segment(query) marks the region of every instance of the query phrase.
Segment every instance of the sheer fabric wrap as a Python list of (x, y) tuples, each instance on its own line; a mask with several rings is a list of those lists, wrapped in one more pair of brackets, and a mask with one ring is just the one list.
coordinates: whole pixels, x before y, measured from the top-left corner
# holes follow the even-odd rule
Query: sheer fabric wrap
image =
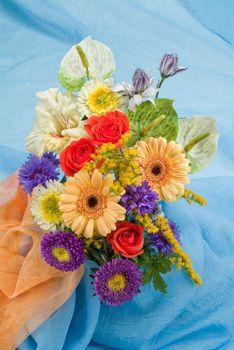
[(30, 214), (30, 202), (27, 196), (18, 185), (17, 178), (17, 174), (13, 174), (0, 185), (0, 316), (0, 350), (9, 350), (14, 349), (68, 299), (80, 281), (83, 274), (83, 266), (74, 272), (61, 272), (46, 264), (41, 257), (40, 252), (40, 243), (43, 233), (38, 226), (34, 224), (33, 220)]

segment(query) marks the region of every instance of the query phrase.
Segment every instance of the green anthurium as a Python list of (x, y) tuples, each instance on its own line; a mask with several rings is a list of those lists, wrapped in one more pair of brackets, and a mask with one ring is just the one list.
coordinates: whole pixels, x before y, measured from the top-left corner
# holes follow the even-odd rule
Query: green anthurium
[(91, 37), (87, 37), (78, 44), (73, 46), (66, 54), (62, 60), (59, 70), (58, 74), (58, 78), (60, 82), (63, 87), (70, 91), (78, 91), (83, 86), (85, 82), (87, 77), (90, 79), (98, 78), (99, 79), (105, 79), (110, 78), (115, 69), (115, 62), (114, 57), (111, 50), (107, 46), (100, 42), (92, 39)]
[(130, 121), (131, 129), (131, 136), (130, 145), (134, 144), (139, 140), (144, 139), (150, 137), (165, 137), (168, 141), (176, 139), (178, 130), (178, 119), (177, 114), (173, 106), (173, 100), (167, 99), (161, 98), (163, 99), (156, 99), (153, 104), (150, 100), (142, 103), (137, 107), (135, 112), (128, 111), (128, 116)]
[(216, 151), (219, 135), (218, 131), (216, 127), (216, 123), (215, 119), (210, 117), (204, 116), (192, 116), (194, 117), (184, 118), (179, 120), (179, 130), (177, 138), (177, 142), (185, 149), (186, 155), (190, 162), (191, 172), (195, 172), (199, 171), (203, 169), (209, 164), (213, 157)]

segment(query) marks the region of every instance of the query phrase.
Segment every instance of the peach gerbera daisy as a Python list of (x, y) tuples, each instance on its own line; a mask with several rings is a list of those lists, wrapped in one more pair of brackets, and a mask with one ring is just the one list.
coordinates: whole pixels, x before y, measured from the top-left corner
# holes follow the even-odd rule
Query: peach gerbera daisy
[(142, 180), (147, 180), (153, 189), (158, 192), (160, 199), (168, 201), (173, 201), (175, 200), (184, 193), (184, 184), (189, 182), (187, 175), (190, 169), (189, 166), (189, 162), (185, 157), (182, 147), (173, 141), (167, 141), (164, 137), (152, 138), (152, 137), (144, 141), (139, 141), (136, 146), (139, 154), (137, 160), (140, 166), (142, 175)]
[(124, 220), (125, 216), (125, 209), (118, 204), (121, 196), (117, 196), (110, 192), (110, 187), (113, 182), (112, 175), (107, 175), (104, 179), (101, 174), (96, 168), (91, 176), (87, 173), (81, 171), (77, 173), (66, 182), (64, 186), (64, 192), (61, 196), (60, 204), (60, 208), (64, 222), (69, 227), (77, 234), (82, 234), (87, 238), (92, 237), (95, 232), (105, 236), (116, 228), (115, 222)]

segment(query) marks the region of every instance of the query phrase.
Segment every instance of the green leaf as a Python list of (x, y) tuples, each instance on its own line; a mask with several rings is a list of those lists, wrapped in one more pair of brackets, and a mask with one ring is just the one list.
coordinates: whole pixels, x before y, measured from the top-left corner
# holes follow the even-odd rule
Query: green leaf
[(152, 270), (150, 269), (148, 269), (144, 271), (142, 277), (142, 282), (144, 285), (150, 283), (150, 282), (152, 278)]
[(135, 112), (128, 111), (128, 115), (130, 122), (132, 137), (130, 141), (130, 145), (134, 145), (138, 140), (143, 139), (150, 137), (165, 137), (168, 141), (176, 139), (178, 130), (178, 119), (177, 114), (173, 106), (173, 100), (167, 99), (156, 99), (154, 103), (147, 101), (142, 103), (137, 107)]
[(155, 273), (153, 276), (153, 283), (155, 290), (159, 290), (160, 292), (165, 293), (167, 292), (167, 285), (165, 281), (163, 279), (159, 273)]

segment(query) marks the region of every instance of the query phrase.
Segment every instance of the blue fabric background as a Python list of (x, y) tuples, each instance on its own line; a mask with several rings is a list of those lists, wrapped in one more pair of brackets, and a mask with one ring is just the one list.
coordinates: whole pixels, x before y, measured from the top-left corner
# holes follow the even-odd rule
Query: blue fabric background
[(140, 350), (234, 350), (233, 332), (234, 328), (234, 232), (233, 228), (234, 162), (233, 140), (234, 124), (233, 98), (234, 94), (234, 23), (233, 19), (234, 5), (233, 0), (169, 0), (165, 1), (155, 0), (72, 0), (68, 1), (56, 0), (3, 0), (0, 5), (1, 14), (0, 37), (1, 56), (0, 61), (0, 86), (1, 98), (0, 121), (0, 150), (1, 178), (5, 177), (20, 166), (25, 159), (24, 138), (30, 130), (34, 119), (35, 92), (58, 86), (56, 77), (60, 61), (67, 50), (86, 36), (90, 35), (111, 47), (116, 57), (117, 69), (115, 77), (117, 81), (129, 80), (135, 68), (141, 66), (157, 76), (160, 57), (165, 53), (175, 52), (179, 55), (181, 64), (189, 67), (188, 71), (167, 81), (160, 95), (175, 99), (175, 106), (180, 116), (204, 114), (216, 117), (221, 136), (217, 156), (211, 165), (204, 171), (195, 175), (191, 185), (193, 189), (208, 198), (209, 203), (206, 208), (192, 207), (181, 201), (165, 206), (165, 212), (181, 226), (183, 246), (190, 254), (193, 263), (205, 282), (202, 287), (195, 287), (183, 273), (176, 271), (167, 276), (169, 287), (167, 296), (153, 291), (151, 286), (144, 287), (141, 294), (131, 302), (122, 307), (112, 308), (100, 304), (92, 292), (87, 270), (81, 283), (70, 299), (20, 346), (20, 350), (112, 350), (117, 349)]

